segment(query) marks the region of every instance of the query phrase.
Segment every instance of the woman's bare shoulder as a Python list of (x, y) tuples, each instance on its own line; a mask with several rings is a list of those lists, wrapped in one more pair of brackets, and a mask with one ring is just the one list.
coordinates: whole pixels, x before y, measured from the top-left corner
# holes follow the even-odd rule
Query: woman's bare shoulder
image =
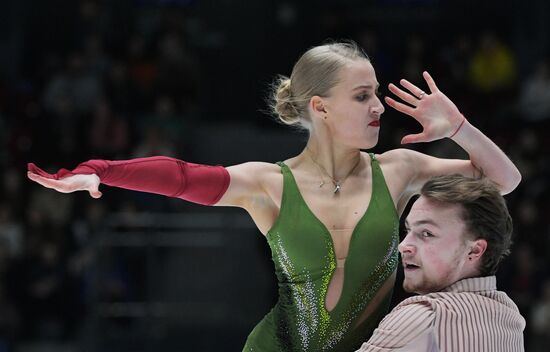
[(239, 184), (243, 186), (254, 193), (261, 191), (265, 191), (268, 189), (278, 185), (281, 181), (282, 176), (281, 175), (280, 166), (275, 163), (253, 161), (227, 167), (229, 174), (236, 187)]
[(416, 164), (417, 156), (418, 152), (408, 149), (400, 148), (398, 149), (393, 149), (376, 156), (377, 159), (385, 175), (387, 181), (395, 185), (395, 189), (400, 193), (406, 188), (408, 184), (416, 175), (418, 167)]
[(387, 165), (387, 166), (396, 165), (407, 164), (405, 163), (410, 162), (416, 152), (409, 149), (401, 148), (393, 149), (385, 152), (381, 154), (377, 154), (375, 155), (380, 164)]
[(237, 173), (244, 177), (258, 179), (275, 175), (280, 173), (280, 166), (275, 163), (252, 161), (227, 167), (227, 169), (230, 173)]

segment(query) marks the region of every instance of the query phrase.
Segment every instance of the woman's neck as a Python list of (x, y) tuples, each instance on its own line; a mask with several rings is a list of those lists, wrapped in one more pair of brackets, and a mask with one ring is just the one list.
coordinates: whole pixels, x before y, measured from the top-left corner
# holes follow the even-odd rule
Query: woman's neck
[(345, 146), (337, 145), (328, 141), (321, 142), (314, 138), (310, 138), (302, 154), (304, 158), (309, 160), (313, 165), (312, 166), (319, 169), (334, 181), (343, 181), (351, 174), (359, 169), (361, 157), (360, 150), (357, 148), (352, 148)]

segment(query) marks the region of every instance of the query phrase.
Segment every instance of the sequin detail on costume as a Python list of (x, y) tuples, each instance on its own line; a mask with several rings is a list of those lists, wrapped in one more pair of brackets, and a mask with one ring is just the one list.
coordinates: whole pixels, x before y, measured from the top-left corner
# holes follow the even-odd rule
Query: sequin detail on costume
[[(323, 298), (317, 295), (310, 272), (305, 268), (296, 268), (290, 259), (278, 235), (277, 238), (272, 244), (273, 253), (277, 253), (278, 261), (282, 276), (286, 282), (292, 282), (299, 281), (300, 284), (289, 286), (287, 292), (291, 299), (289, 303), (297, 308), (296, 321), (297, 330), (301, 343), (301, 347), (304, 351), (308, 350), (313, 336), (319, 331), (319, 336), (325, 336), (328, 327), (330, 323), (330, 316), (324, 307), (324, 302)], [(328, 264), (323, 271), (323, 281), (322, 286), (326, 292), (332, 273), (336, 267), (334, 264), (334, 250), (330, 248), (325, 258)], [(291, 320), (292, 318), (287, 316), (286, 320)]]
[(392, 239), (388, 244), (388, 250), (382, 262), (375, 267), (372, 273), (364, 282), (360, 291), (355, 293), (349, 306), (342, 315), (340, 320), (332, 330), (331, 336), (327, 340), (322, 351), (329, 351), (339, 343), (346, 332), (352, 329), (354, 323), (367, 307), (370, 302), (377, 293), (380, 288), (392, 274), (396, 269), (398, 262), (398, 253), (397, 249), (399, 240), (397, 228)]
[(324, 262), (328, 264), (323, 271), (321, 287), (321, 292), (325, 294), (318, 295), (317, 299), (320, 312), (319, 341), (320, 342), (326, 339), (326, 334), (331, 322), (331, 318), (330, 314), (327, 310), (325, 305), (326, 295), (328, 291), (329, 285), (333, 274), (336, 269), (336, 256), (332, 244), (328, 243), (326, 245), (327, 253), (324, 258)]

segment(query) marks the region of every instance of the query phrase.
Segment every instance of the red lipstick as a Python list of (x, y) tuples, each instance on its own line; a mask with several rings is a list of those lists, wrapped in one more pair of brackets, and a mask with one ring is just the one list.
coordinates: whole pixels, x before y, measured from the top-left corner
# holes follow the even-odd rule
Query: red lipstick
[(368, 124), (369, 126), (378, 127), (380, 126), (380, 120), (376, 120), (372, 121), (372, 122)]

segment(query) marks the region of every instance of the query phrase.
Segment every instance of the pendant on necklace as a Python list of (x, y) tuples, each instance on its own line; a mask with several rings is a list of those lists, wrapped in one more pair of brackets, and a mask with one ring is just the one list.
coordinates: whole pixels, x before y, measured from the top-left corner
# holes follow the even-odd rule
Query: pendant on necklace
[(335, 184), (335, 188), (333, 192), (335, 194), (337, 194), (340, 190), (341, 187), (339, 183), (337, 181)]
[(319, 185), (319, 188), (322, 188), (325, 183), (323, 180)]

